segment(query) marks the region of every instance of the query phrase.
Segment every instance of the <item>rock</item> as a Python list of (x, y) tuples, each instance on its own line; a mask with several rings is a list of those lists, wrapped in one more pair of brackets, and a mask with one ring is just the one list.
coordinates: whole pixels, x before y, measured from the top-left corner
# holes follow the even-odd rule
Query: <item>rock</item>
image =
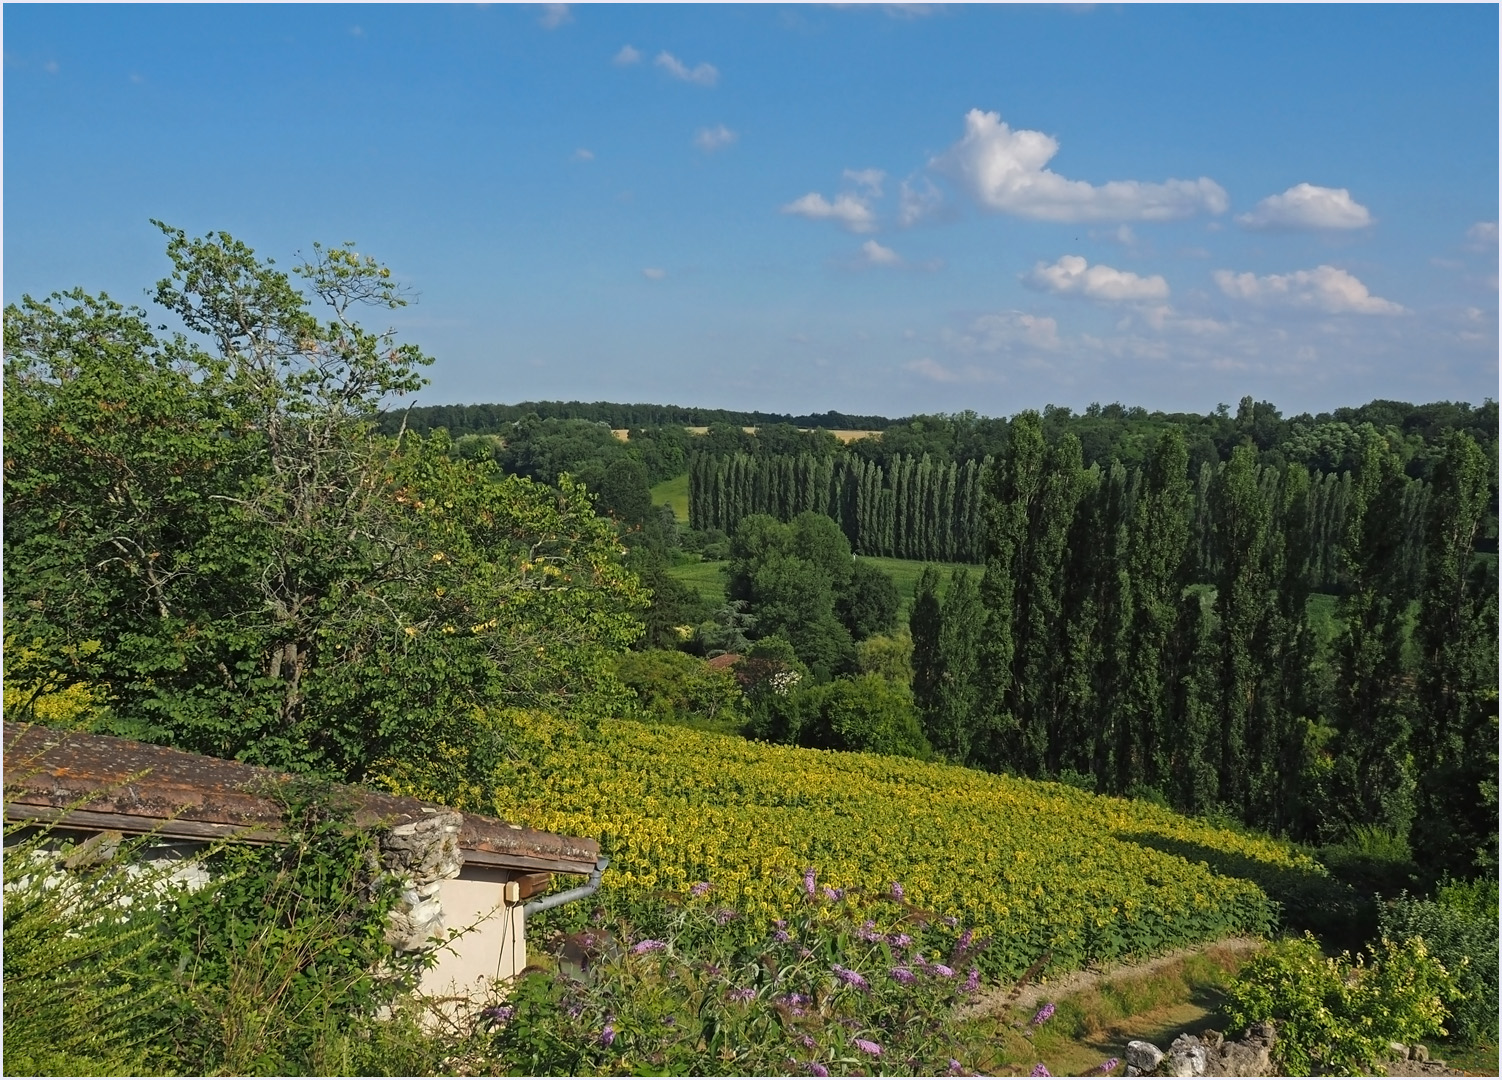
[(1209, 1075), (1233, 1077), (1241, 1076), (1248, 1077), (1278, 1075), (1272, 1060), (1272, 1052), (1276, 1039), (1276, 1031), (1272, 1024), (1263, 1022), (1248, 1028), (1239, 1039), (1223, 1040), (1212, 1056)]
[(421, 885), (433, 880), (458, 877), (463, 865), (463, 858), (458, 839), (463, 822), (463, 816), (455, 811), (434, 812), (418, 821), (394, 827), (380, 837), (381, 863), (388, 871), (408, 875)]
[(1136, 1077), (1142, 1075), (1140, 1071), (1135, 1066), (1127, 1065), (1124, 1070), (1123, 1075), (1127, 1077)]
[(1410, 1048), (1409, 1053), (1409, 1057), (1413, 1060), (1420, 1062), (1427, 1062), (1429, 1059), (1429, 1052), (1427, 1047), (1421, 1044), (1413, 1044)]
[(1210, 1053), (1198, 1037), (1187, 1034), (1180, 1034), (1169, 1047), (1164, 1068), (1166, 1075), (1177, 1077), (1199, 1077), (1209, 1075)]
[(1153, 1044), (1138, 1040), (1133, 1040), (1126, 1045), (1125, 1056), (1128, 1067), (1138, 1069), (1137, 1075), (1152, 1074), (1165, 1057), (1164, 1052)]

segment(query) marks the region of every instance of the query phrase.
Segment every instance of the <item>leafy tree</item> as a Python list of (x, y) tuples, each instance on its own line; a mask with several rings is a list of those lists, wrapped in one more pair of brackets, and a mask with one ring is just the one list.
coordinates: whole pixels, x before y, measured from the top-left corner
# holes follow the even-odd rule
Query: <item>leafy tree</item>
[(595, 517), (584, 491), (568, 483), (555, 492), (452, 456), (447, 438), (387, 440), (373, 430), (378, 402), (420, 385), (421, 352), (353, 321), (357, 306), (397, 307), (403, 302), (384, 267), (347, 249), (321, 249), (296, 272), (327, 314), (320, 319), (293, 280), (225, 233), (196, 240), (164, 225), (173, 272), (157, 286), (156, 298), (191, 333), (159, 341), (143, 313), (79, 291), (9, 307), (5, 316), (6, 460), (5, 464), (7, 633), (30, 648), (17, 675), (34, 684), (90, 684), (111, 708), (115, 732), (262, 764), (358, 778), (382, 756), (431, 751), (442, 740), (463, 740), (473, 708), (487, 703), (552, 704), (582, 716), (613, 710), (621, 698), (609, 658), (640, 634), (641, 587), (620, 565), (613, 529)]
[(874, 635), (890, 631), (896, 626), (900, 597), (893, 577), (871, 563), (857, 560), (853, 564), (850, 579), (836, 599), (837, 613), (854, 640), (861, 641)]

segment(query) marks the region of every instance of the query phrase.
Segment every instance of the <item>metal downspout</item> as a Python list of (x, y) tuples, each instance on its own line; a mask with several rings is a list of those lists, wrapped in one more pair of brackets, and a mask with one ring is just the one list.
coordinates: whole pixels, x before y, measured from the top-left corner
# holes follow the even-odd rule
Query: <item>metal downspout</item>
[(604, 870), (608, 867), (610, 860), (606, 857), (600, 857), (586, 884), (538, 899), (532, 900), (523, 905), (522, 909), (524, 917), (533, 915), (593, 895), (599, 888)]

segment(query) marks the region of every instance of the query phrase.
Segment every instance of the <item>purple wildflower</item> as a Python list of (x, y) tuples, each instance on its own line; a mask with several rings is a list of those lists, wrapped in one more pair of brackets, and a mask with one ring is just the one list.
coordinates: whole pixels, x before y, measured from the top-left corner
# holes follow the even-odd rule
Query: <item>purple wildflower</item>
[(1099, 1071), (1103, 1075), (1107, 1075), (1116, 1069), (1120, 1064), (1119, 1058), (1111, 1057), (1097, 1066), (1095, 1071)]
[(722, 926), (731, 921), (739, 917), (739, 913), (731, 909), (719, 909), (713, 913), (713, 917), (716, 923)]
[(1039, 1062), (1035, 1066), (1029, 1075), (1032, 1077), (1051, 1077), (1052, 1075), (1043, 1063)]
[(515, 1008), (511, 1006), (494, 1006), (481, 1011), (481, 1016), (485, 1019), (498, 1023), (505, 1023), (512, 1019), (515, 1013)]
[(905, 895), (903, 886), (898, 882), (891, 882), (890, 891), (891, 898), (898, 901), (903, 901)]
[(929, 966), (929, 970), (933, 973), (942, 977), (947, 978), (953, 977), (955, 973), (951, 967), (941, 963), (936, 963)]
[(946, 916), (942, 920), (946, 926), (952, 929), (958, 926), (958, 919), (953, 916)]
[(871, 943), (878, 942), (883, 940), (883, 935), (875, 931), (875, 922), (868, 919), (856, 933), (856, 937), (863, 942)]
[(800, 1043), (806, 1048), (811, 1050), (817, 1048), (817, 1043), (809, 1034), (804, 1034), (800, 1036)]
[(738, 988), (729, 992), (727, 996), (728, 1000), (738, 1003), (746, 1003), (750, 1001), (755, 997), (755, 993), (754, 989), (748, 988)]
[(841, 895), (839, 891), (832, 887), (826, 885), (821, 888), (825, 898), (832, 901), (840, 899)]
[(785, 943), (790, 942), (791, 938), (787, 931), (783, 929), (778, 929), (773, 936), (774, 941), (778, 943)]
[(708, 893), (712, 887), (711, 883), (707, 881), (701, 881), (692, 886), (689, 891), (692, 896), (698, 898), (702, 897)]
[(820, 1077), (827, 1077), (830, 1075), (828, 1069), (817, 1061), (808, 1061), (805, 1065), (810, 1075)]
[(872, 1056), (879, 1056), (883, 1053), (881, 1045), (872, 1041), (858, 1038), (853, 1040), (853, 1045), (862, 1052)]
[(962, 989), (962, 993), (969, 994), (973, 993), (978, 989), (980, 978), (980, 974), (977, 967), (972, 967), (968, 973), (967, 979)]
[(801, 959), (809, 959), (813, 956), (813, 952), (807, 948), (800, 948), (799, 953)]
[(613, 1026), (613, 1021), (614, 1017), (609, 1017), (606, 1022), (600, 1034), (599, 1039), (600, 1045), (605, 1048), (609, 1048), (615, 1040), (616, 1036), (616, 1032)]
[(654, 939), (644, 939), (633, 946), (631, 952), (635, 955), (641, 955), (646, 953), (660, 951), (666, 949), (667, 943), (663, 941)]
[(912, 940), (910, 936), (904, 933), (896, 933), (888, 936), (887, 941), (892, 947), (903, 948), (912, 944)]
[(966, 929), (957, 941), (957, 949), (962, 952), (968, 950), (971, 946), (974, 937), (974, 933), (973, 929)]
[(948, 1064), (948, 1072), (952, 1074), (958, 1074), (964, 1071), (961, 1063), (956, 1059), (950, 1058)]
[(916, 976), (910, 969), (901, 966), (897, 966), (890, 969), (889, 974), (891, 978), (903, 985), (912, 985), (916, 980)]
[(860, 990), (867, 990), (869, 985), (866, 979), (856, 971), (835, 964), (832, 968), (833, 974), (843, 982)]
[(718, 977), (722, 974), (722, 970), (719, 966), (712, 963), (707, 963), (704, 968), (704, 973), (712, 977)]
[[(794, 992), (775, 1000), (774, 1004), (784, 1007), (795, 1017), (802, 1017), (805, 1013), (804, 1005), (809, 1001), (804, 995)], [(811, 1041), (805, 1045), (813, 1046)]]
[(1054, 1015), (1055, 1009), (1055, 1004), (1051, 1002), (1041, 1008), (1035, 1015), (1030, 1022), (1030, 1026), (1035, 1027), (1039, 1026), (1047, 1021)]
[(816, 871), (812, 866), (805, 870), (803, 879), (805, 893), (807, 897), (811, 898), (815, 896), (816, 888)]

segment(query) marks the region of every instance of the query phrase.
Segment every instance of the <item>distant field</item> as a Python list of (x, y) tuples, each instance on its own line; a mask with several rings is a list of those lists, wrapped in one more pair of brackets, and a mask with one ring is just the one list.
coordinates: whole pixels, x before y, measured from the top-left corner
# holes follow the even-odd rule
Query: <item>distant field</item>
[[(728, 565), (727, 561), (684, 564), (668, 569), (671, 575), (695, 588), (703, 598), (716, 602), (723, 602), (725, 578), (723, 571)], [(899, 621), (905, 621), (919, 579), (926, 562), (874, 557), (861, 557), (862, 561), (873, 564), (893, 577), (900, 596)], [(942, 575), (941, 589), (947, 590), (950, 574), (962, 564), (935, 563)], [(968, 567), (977, 579), (982, 567)], [(654, 501), (664, 501), (658, 498), (654, 488)]]
[(688, 507), (689, 489), (689, 475), (684, 474), (662, 482), (651, 488), (651, 498), (654, 506), (664, 504), (671, 506), (674, 512), (676, 520), (681, 524), (687, 524), (689, 517)]

